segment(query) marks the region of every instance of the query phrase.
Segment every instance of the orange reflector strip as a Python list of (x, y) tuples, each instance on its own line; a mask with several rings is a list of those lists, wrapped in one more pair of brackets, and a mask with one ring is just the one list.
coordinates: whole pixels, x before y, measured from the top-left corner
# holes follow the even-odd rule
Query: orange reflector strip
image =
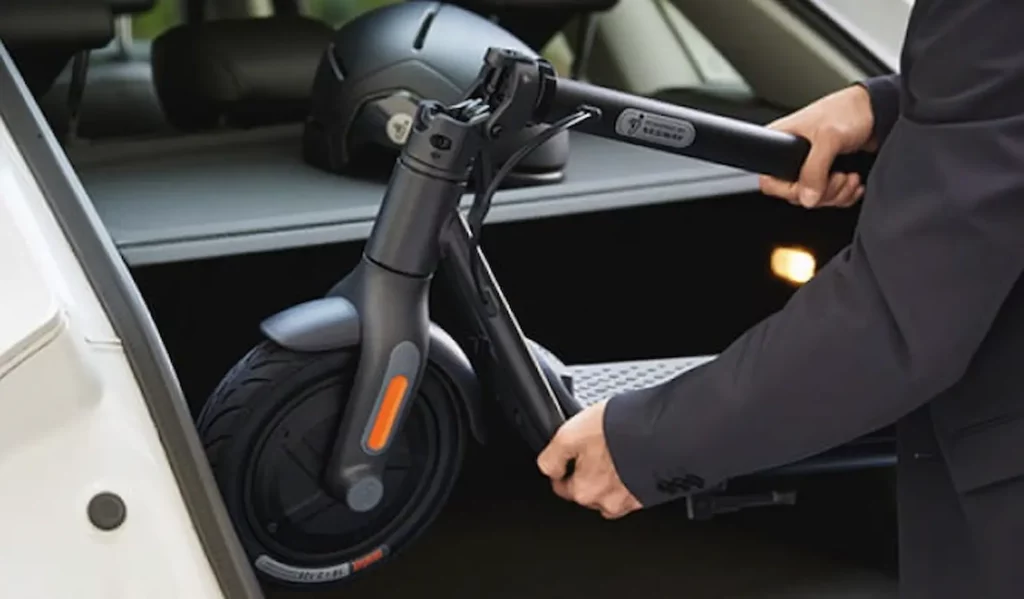
[(387, 444), (393, 429), (408, 387), (408, 378), (402, 375), (393, 378), (388, 384), (378, 411), (367, 440), (367, 446), (372, 451), (381, 451)]
[(353, 561), (352, 564), (353, 571), (359, 571), (375, 563), (384, 557), (384, 552), (382, 548), (378, 548), (373, 551)]

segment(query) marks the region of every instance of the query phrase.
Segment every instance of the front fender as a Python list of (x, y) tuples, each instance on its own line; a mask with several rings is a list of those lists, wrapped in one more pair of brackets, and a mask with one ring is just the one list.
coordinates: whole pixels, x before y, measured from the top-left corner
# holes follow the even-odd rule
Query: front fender
[[(264, 320), (259, 327), (265, 336), (279, 345), (295, 351), (306, 352), (333, 351), (359, 346), (361, 339), (361, 330), (359, 312), (347, 298), (334, 296), (316, 299), (290, 307)], [(442, 328), (434, 323), (430, 323), (429, 360), (446, 375), (464, 409), (473, 436), (482, 444), (485, 440), (484, 419), (479, 381), (466, 354), (453, 338)]]

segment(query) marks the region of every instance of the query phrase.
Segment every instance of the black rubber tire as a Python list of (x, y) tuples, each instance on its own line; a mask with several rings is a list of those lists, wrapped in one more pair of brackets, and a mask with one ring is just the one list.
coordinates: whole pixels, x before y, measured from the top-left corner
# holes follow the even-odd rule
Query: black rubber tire
[[(267, 341), (256, 346), (232, 368), (217, 387), (199, 415), (197, 427), (225, 503), (239, 537), (258, 576), (271, 585), (316, 590), (338, 587), (369, 570), (375, 570), (406, 548), (439, 514), (455, 484), (462, 462), (467, 429), (461, 407), (446, 376), (435, 365), (429, 365), (389, 456), (390, 461), (401, 447), (418, 446), (417, 455), (409, 448), (409, 460), (421, 462), (406, 469), (412, 482), (393, 485), (402, 489), (411, 484), (409, 496), (397, 499), (402, 505), (389, 505), (389, 480), (386, 473), (384, 506), (362, 515), (348, 512), (329, 524), (353, 520), (357, 532), (327, 536), (321, 522), (310, 524), (311, 530), (304, 530), (284, 514), (290, 488), (306, 499), (318, 496), (317, 504), (329, 515), (341, 516), (345, 506), (324, 491), (312, 468), (322, 465), (355, 371), (355, 351), (349, 350), (314, 353), (297, 353)], [(300, 466), (300, 459), (294, 453), (304, 451), (307, 469)], [(282, 525), (273, 519), (274, 508), (279, 506)], [(282, 478), (296, 484), (275, 484)], [(293, 568), (290, 574), (275, 563)], [(324, 519), (323, 512), (310, 519)], [(259, 486), (269, 480), (275, 485)]]

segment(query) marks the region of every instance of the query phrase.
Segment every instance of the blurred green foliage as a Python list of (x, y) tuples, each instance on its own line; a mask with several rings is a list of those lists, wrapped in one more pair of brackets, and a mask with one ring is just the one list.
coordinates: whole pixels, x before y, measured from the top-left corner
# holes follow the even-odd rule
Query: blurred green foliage
[(181, 19), (178, 8), (179, 0), (158, 0), (153, 10), (133, 17), (132, 28), (133, 36), (139, 39), (151, 40), (167, 29), (179, 23)]

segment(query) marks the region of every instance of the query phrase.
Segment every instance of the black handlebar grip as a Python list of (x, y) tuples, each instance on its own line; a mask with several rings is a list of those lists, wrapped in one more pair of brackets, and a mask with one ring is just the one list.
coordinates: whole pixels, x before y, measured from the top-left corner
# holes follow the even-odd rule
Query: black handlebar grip
[[(861, 151), (837, 156), (829, 171), (833, 173), (841, 173), (858, 174), (865, 181), (875, 163), (876, 153)], [(810, 142), (803, 137), (793, 136), (793, 145), (799, 150), (793, 160), (791, 170), (781, 178), (788, 181), (796, 181), (799, 177), (800, 172), (811, 148)]]
[[(712, 149), (715, 156), (712, 161), (793, 182), (797, 181), (811, 149), (811, 142), (803, 137), (733, 119), (729, 119), (708, 114), (700, 123), (704, 129), (697, 129), (706, 135), (713, 134), (716, 141), (725, 147)], [(875, 161), (875, 153), (856, 152), (837, 156), (830, 168), (831, 173), (855, 173), (866, 179)], [(708, 159), (703, 156), (696, 157)]]

